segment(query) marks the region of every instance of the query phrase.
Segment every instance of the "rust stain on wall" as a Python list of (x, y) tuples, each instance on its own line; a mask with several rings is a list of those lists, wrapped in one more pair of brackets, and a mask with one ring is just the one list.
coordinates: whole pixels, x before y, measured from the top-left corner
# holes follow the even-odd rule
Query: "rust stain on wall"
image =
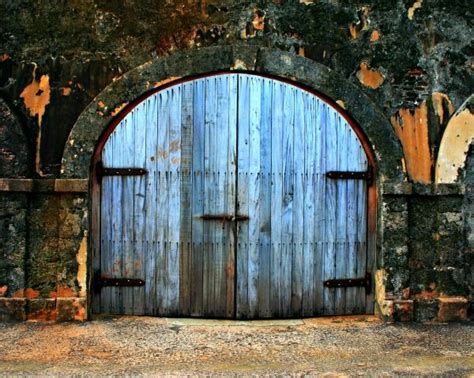
[(368, 17), (369, 13), (369, 7), (365, 6), (361, 8), (360, 9), (358, 13), (359, 20), (356, 22), (354, 22), (349, 25), (349, 32), (350, 34), (352, 39), (357, 39), (358, 36), (361, 31), (364, 31), (368, 29), (369, 23)]
[(440, 146), (436, 166), (436, 172), (435, 177), (437, 183), (455, 183), (459, 174), (459, 170), (464, 166), (470, 143), (474, 140), (474, 114), (466, 107), (457, 112), (449, 121), (445, 131)]
[(391, 123), (397, 135), (401, 142), (404, 153), (405, 161), (408, 174), (413, 181), (423, 183), (429, 183), (433, 180), (431, 178), (432, 158), (429, 145), (428, 130), (428, 111), (426, 102), (423, 102), (418, 108), (412, 109), (407, 109), (403, 108), (399, 110), (397, 114), (391, 117)]
[(35, 63), (32, 75), (33, 78), (31, 84), (25, 87), (20, 96), (24, 101), (25, 106), (28, 110), (30, 115), (34, 117), (38, 115), (38, 133), (36, 141), (36, 155), (35, 162), (36, 172), (41, 176), (45, 175), (42, 173), (40, 157), (41, 135), (41, 131), (42, 119), (45, 113), (46, 106), (50, 103), (50, 92), (49, 75), (42, 75), (38, 82), (35, 76), (37, 67)]
[(111, 113), (112, 116), (115, 116), (128, 105), (128, 102), (125, 102), (121, 104), (114, 109)]
[(72, 90), (70, 87), (61, 87), (61, 92), (63, 96), (69, 96), (71, 94)]
[(38, 298), (40, 296), (40, 292), (31, 288), (26, 288), (24, 292), (24, 297), (31, 299)]
[(369, 67), (366, 63), (361, 63), (360, 68), (356, 75), (360, 82), (365, 86), (373, 89), (377, 89), (384, 81), (384, 76), (378, 71)]
[(445, 110), (447, 110), (446, 120), (455, 112), (454, 106), (451, 101), (447, 95), (440, 92), (434, 92), (432, 95), (432, 101), (435, 113), (438, 117), (440, 124), (443, 124), (445, 119)]
[(85, 234), (81, 242), (78, 250), (76, 254), (76, 260), (78, 264), (77, 278), (78, 284), (80, 288), (79, 295), (81, 297), (86, 297), (87, 280), (86, 282), (87, 276), (87, 234)]
[(370, 42), (375, 42), (379, 40), (380, 38), (380, 32), (377, 30), (375, 30), (371, 33)]
[(265, 23), (265, 15), (256, 10), (254, 12), (254, 17), (252, 21), (252, 26), (253, 24), (254, 29), (259, 30), (264, 30)]
[(153, 87), (156, 88), (171, 82), (177, 80), (181, 79), (181, 77), (174, 76), (170, 76), (170, 77), (154, 83)]
[(413, 20), (414, 14), (416, 10), (422, 7), (423, 0), (416, 0), (412, 6), (408, 9), (408, 18), (411, 20)]

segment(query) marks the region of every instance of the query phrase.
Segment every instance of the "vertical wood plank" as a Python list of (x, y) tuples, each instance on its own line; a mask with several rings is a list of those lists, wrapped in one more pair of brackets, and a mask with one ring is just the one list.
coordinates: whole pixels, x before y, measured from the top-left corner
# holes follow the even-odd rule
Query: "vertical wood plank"
[(262, 79), (253, 75), (249, 80), (249, 123), (248, 142), (249, 150), (248, 193), (248, 213), (245, 215), (250, 215), (248, 223), (248, 257), (247, 276), (248, 310), (247, 317), (254, 318), (258, 313), (259, 298), (258, 295), (259, 264), (260, 228), (261, 222), (260, 217), (261, 197), (260, 188), (261, 174), (260, 170), (261, 162), (261, 132), (260, 128), (261, 120), (261, 107)]
[(304, 250), (303, 246), (304, 240), (304, 216), (305, 210), (311, 213), (313, 204), (307, 204), (305, 208), (304, 198), (305, 200), (304, 184), (305, 158), (305, 120), (304, 115), (306, 110), (304, 104), (305, 94), (299, 90), (294, 90), (294, 116), (293, 139), (293, 186), (292, 191), (293, 195), (292, 222), (292, 247), (291, 252), (292, 256), (291, 285), (291, 316), (301, 316), (302, 312), (303, 284), (303, 265), (307, 265), (308, 261), (304, 261)]
[[(132, 258), (131, 275), (136, 278), (140, 278), (144, 279), (145, 275), (146, 233), (146, 183), (147, 177), (145, 175), (133, 177), (134, 187), (133, 191), (134, 197), (133, 214), (134, 246)], [(148, 126), (146, 122), (149, 102), (148, 100), (137, 106), (136, 118), (133, 120), (134, 136), (134, 155), (133, 167), (145, 168), (146, 164), (146, 143)], [(133, 306), (132, 313), (136, 315), (140, 315), (144, 314), (144, 287), (136, 287), (131, 288), (133, 299)]]
[(193, 81), (182, 85), (181, 124), (181, 164), (180, 187), (181, 202), (179, 208), (181, 221), (180, 224), (180, 282), (179, 295), (180, 301), (179, 306), (181, 315), (190, 316), (191, 302), (191, 282), (192, 266), (191, 262), (192, 244), (192, 214), (191, 210), (192, 202), (192, 170), (193, 158), (192, 154), (193, 148), (193, 119), (194, 115), (193, 108), (193, 98), (194, 88)]
[[(328, 179), (326, 182), (325, 205), (325, 222), (324, 259), (323, 268), (324, 280), (335, 279), (336, 229), (336, 209), (337, 205), (336, 200), (337, 196), (336, 187), (337, 185), (335, 180)], [(320, 108), (322, 115), (322, 121), (325, 126), (325, 137), (326, 159), (325, 171), (337, 170), (337, 154), (335, 153), (337, 146), (337, 130), (335, 113), (331, 111), (327, 104), (321, 103)], [(330, 315), (334, 314), (335, 308), (335, 288), (324, 288), (324, 314)]]
[(282, 227), (281, 227), (283, 203), (283, 179), (282, 175), (283, 167), (283, 118), (283, 84), (273, 81), (273, 88), (272, 120), (271, 129), (272, 133), (271, 152), (272, 185), (271, 196), (271, 306), (272, 316), (281, 316), (281, 309), (280, 298), (282, 297), (281, 282), (284, 278), (282, 274), (282, 258), (281, 254), (282, 246)]
[(260, 102), (260, 110), (261, 114), (260, 121), (260, 205), (259, 221), (260, 231), (259, 236), (260, 244), (259, 248), (258, 291), (258, 316), (262, 318), (267, 318), (271, 316), (271, 309), (270, 305), (271, 297), (271, 214), (271, 202), (272, 180), (271, 176), (272, 140), (272, 96), (273, 81), (269, 79), (261, 79), (262, 90)]
[[(357, 251), (357, 195), (357, 190), (358, 180), (349, 180), (347, 183), (347, 238), (346, 273), (345, 274), (346, 278), (353, 278), (357, 277), (357, 267), (356, 263)], [(355, 133), (351, 130), (349, 125), (343, 124), (348, 131), (347, 146), (347, 155), (348, 159), (347, 166), (347, 170), (358, 171), (364, 170), (360, 163), (359, 152), (359, 144)], [(345, 307), (344, 314), (353, 314), (357, 313), (355, 308), (356, 298), (358, 294), (358, 288), (352, 287), (346, 289)]]
[(303, 205), (304, 209), (303, 214), (303, 237), (304, 241), (303, 250), (303, 297), (302, 316), (309, 316), (314, 314), (315, 302), (315, 285), (316, 281), (315, 277), (316, 273), (315, 265), (319, 261), (315, 261), (316, 253), (316, 234), (315, 217), (317, 204), (315, 197), (315, 184), (316, 164), (318, 157), (317, 155), (316, 144), (319, 140), (317, 136), (318, 125), (315, 118), (316, 111), (314, 98), (305, 95), (303, 99), (304, 110), (302, 113), (304, 117), (304, 172)]
[[(228, 131), (228, 144), (226, 160), (227, 168), (227, 172), (225, 185), (226, 189), (226, 198), (225, 207), (230, 214), (237, 214), (236, 204), (237, 188), (237, 152), (238, 108), (238, 74), (234, 75), (230, 75), (228, 87), (229, 94)], [(227, 252), (225, 269), (226, 277), (226, 308), (225, 315), (228, 317), (234, 317), (236, 311), (235, 294), (236, 263), (235, 259), (236, 253), (236, 225), (228, 225), (227, 234)]]
[(157, 251), (156, 268), (157, 272), (156, 309), (158, 315), (167, 315), (166, 310), (168, 307), (167, 263), (168, 243), (168, 215), (169, 210), (168, 205), (169, 189), (168, 191), (169, 153), (167, 147), (169, 144), (168, 126), (169, 114), (169, 95), (168, 91), (159, 92), (158, 115), (158, 128), (157, 147), (157, 190), (158, 194), (157, 203), (157, 215), (156, 219), (157, 225)]
[[(347, 236), (347, 190), (348, 180), (336, 180), (336, 247), (335, 270), (335, 278), (340, 279), (351, 278), (347, 276), (348, 241)], [(348, 141), (347, 135), (348, 129), (342, 118), (333, 111), (337, 130), (336, 164), (337, 170), (344, 171), (349, 171), (348, 156)], [(335, 288), (335, 314), (344, 314), (345, 310), (346, 288)]]
[[(250, 158), (250, 130), (250, 84), (248, 75), (239, 75), (238, 132), (238, 165), (237, 172), (238, 176), (237, 199), (237, 213), (246, 215), (255, 216), (249, 213), (249, 180)], [(249, 280), (248, 270), (249, 262), (249, 222), (240, 222), (236, 225), (237, 229), (237, 299), (236, 297), (237, 304), (236, 315), (238, 318), (247, 317), (249, 312), (248, 284)]]
[(179, 252), (181, 212), (179, 211), (181, 200), (181, 183), (180, 185), (181, 173), (180, 169), (181, 161), (181, 101), (182, 89), (181, 84), (168, 89), (169, 96), (168, 143), (167, 147), (168, 151), (168, 165), (169, 169), (168, 174), (168, 189), (169, 193), (168, 202), (168, 233), (167, 279), (168, 283), (167, 298), (167, 312), (170, 314), (179, 314), (179, 281), (180, 277), (179, 260)]
[(204, 79), (194, 80), (193, 113), (193, 152), (192, 170), (193, 178), (192, 201), (192, 273), (191, 277), (192, 281), (191, 290), (191, 316), (200, 316), (204, 315), (203, 309), (204, 305), (203, 300), (203, 292), (204, 288), (203, 283), (204, 241), (204, 224), (200, 216), (204, 214), (204, 172), (205, 166), (204, 159), (205, 145), (204, 136), (204, 129), (205, 83)]
[(147, 99), (146, 109), (146, 127), (147, 131), (145, 153), (145, 166), (148, 171), (146, 178), (146, 185), (145, 206), (146, 210), (145, 219), (145, 233), (147, 241), (145, 249), (146, 253), (144, 261), (145, 269), (145, 278), (144, 308), (145, 314), (151, 315), (156, 313), (157, 283), (157, 255), (158, 251), (157, 234), (157, 222), (155, 221), (157, 216), (158, 186), (157, 164), (158, 156), (157, 152), (158, 140), (158, 109), (159, 95), (156, 94)]
[(284, 93), (282, 135), (283, 148), (281, 157), (282, 163), (283, 190), (281, 228), (282, 226), (281, 251), (282, 256), (281, 267), (281, 275), (280, 285), (281, 289), (280, 306), (280, 310), (281, 316), (286, 317), (290, 315), (291, 303), (291, 285), (292, 253), (294, 249), (293, 240), (293, 210), (294, 188), (293, 184), (294, 168), (294, 151), (293, 144), (295, 97), (295, 88), (286, 85), (282, 87)]
[(326, 197), (327, 179), (325, 175), (327, 160), (326, 156), (328, 152), (326, 140), (326, 129), (328, 126), (326, 120), (326, 115), (321, 99), (314, 98), (314, 112), (313, 120), (316, 133), (315, 148), (315, 172), (313, 178), (313, 185), (315, 206), (314, 253), (314, 311), (318, 314), (324, 314), (324, 298), (325, 290), (323, 283), (325, 276), (324, 267), (325, 269), (325, 255), (327, 250), (326, 229), (326, 205), (327, 201)]

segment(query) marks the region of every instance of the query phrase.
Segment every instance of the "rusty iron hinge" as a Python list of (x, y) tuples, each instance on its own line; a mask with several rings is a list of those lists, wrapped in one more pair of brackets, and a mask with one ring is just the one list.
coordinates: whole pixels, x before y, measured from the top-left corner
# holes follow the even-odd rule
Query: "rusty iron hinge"
[(243, 215), (238, 215), (218, 214), (215, 215), (211, 214), (204, 214), (206, 215), (201, 215), (200, 218), (204, 220), (217, 220), (233, 222), (241, 221), (245, 221), (249, 219), (249, 216)]
[(368, 185), (371, 186), (373, 182), (374, 177), (372, 168), (368, 168), (370, 169), (367, 171), (330, 171), (326, 173), (326, 177), (333, 179), (351, 179), (356, 180), (358, 179), (367, 180)]
[(336, 279), (324, 281), (323, 284), (325, 287), (332, 288), (336, 288), (359, 287), (366, 287), (366, 294), (371, 294), (371, 274), (367, 273), (365, 277), (360, 278), (346, 279)]
[(100, 291), (104, 287), (135, 287), (144, 286), (146, 282), (142, 279), (132, 278), (112, 278), (102, 277), (99, 272), (94, 275), (94, 291)]
[(145, 175), (149, 172), (145, 169), (141, 168), (132, 168), (134, 167), (126, 168), (112, 168), (104, 167), (102, 162), (98, 162), (96, 166), (96, 176), (99, 182), (101, 181), (104, 176), (134, 176)]

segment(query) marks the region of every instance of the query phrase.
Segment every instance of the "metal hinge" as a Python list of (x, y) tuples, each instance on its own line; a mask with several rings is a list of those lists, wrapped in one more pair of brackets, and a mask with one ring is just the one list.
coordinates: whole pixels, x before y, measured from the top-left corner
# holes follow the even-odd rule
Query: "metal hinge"
[(94, 275), (94, 289), (96, 292), (100, 291), (104, 287), (135, 287), (144, 286), (146, 282), (142, 279), (132, 278), (112, 278), (102, 277), (99, 272)]
[(357, 179), (367, 180), (367, 184), (370, 186), (372, 185), (374, 177), (372, 168), (368, 168), (370, 169), (367, 171), (330, 171), (326, 173), (326, 177), (333, 179), (348, 179), (359, 180)]
[(112, 168), (104, 167), (102, 162), (98, 161), (96, 167), (96, 176), (98, 181), (100, 182), (104, 176), (134, 176), (145, 175), (148, 173), (147, 169), (130, 167), (131, 168)]
[(365, 277), (360, 278), (344, 279), (336, 279), (324, 281), (323, 284), (325, 287), (332, 288), (337, 288), (358, 287), (366, 287), (366, 294), (370, 294), (372, 285), (371, 284), (371, 274), (367, 273)]

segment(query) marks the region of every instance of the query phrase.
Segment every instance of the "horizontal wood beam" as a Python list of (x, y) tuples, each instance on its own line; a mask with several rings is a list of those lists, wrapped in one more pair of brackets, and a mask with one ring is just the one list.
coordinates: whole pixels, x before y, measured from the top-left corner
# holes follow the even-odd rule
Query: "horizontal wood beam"
[(86, 193), (88, 190), (88, 179), (24, 179), (4, 178), (0, 178), (0, 192), (12, 192), (35, 193)]

